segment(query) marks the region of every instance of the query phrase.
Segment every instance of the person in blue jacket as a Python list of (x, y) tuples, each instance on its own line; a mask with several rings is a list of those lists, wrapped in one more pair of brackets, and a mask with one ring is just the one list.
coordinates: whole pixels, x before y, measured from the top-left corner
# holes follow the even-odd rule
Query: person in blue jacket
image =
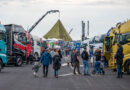
[(50, 51), (51, 50), (47, 49), (46, 50), (42, 55), (40, 59), (40, 61), (43, 65), (43, 77), (47, 77), (48, 73), (49, 64), (52, 64), (52, 57), (50, 53)]

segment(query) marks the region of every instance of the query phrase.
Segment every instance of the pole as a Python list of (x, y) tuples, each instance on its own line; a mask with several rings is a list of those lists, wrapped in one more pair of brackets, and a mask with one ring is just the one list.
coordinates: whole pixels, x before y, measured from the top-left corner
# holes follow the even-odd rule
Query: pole
[(82, 41), (86, 40), (85, 39), (85, 25), (84, 21), (80, 22), (82, 23)]
[(89, 21), (87, 21), (87, 35), (89, 38)]

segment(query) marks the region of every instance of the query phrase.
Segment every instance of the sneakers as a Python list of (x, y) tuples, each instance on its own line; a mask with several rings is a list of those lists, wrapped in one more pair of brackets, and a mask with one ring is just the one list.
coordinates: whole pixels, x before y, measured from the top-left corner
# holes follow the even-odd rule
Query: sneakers
[(90, 74), (84, 74), (84, 76), (90, 76)]

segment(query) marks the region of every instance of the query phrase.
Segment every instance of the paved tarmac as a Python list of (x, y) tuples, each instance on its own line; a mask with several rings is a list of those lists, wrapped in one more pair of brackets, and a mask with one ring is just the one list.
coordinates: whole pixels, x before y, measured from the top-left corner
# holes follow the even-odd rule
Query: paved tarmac
[[(92, 76), (74, 75), (73, 74), (73, 69), (69, 66), (66, 65), (65, 61), (63, 61), (62, 64), (62, 66), (59, 72), (59, 78), (55, 78), (53, 72), (54, 72), (51, 65), (49, 68), (48, 78), (43, 78), (42, 71), (42, 67), (40, 68), (39, 73), (39, 77), (37, 78), (34, 77), (32, 73), (32, 65), (24, 65), (21, 67), (15, 67), (13, 66), (5, 67), (0, 74), (0, 90), (130, 90), (130, 75), (124, 75), (123, 79), (117, 79), (116, 77), (116, 73), (111, 70), (105, 69), (106, 73), (105, 75), (95, 75), (91, 74), (92, 68), (90, 68), (90, 75)], [(81, 73), (82, 71), (82, 64), (81, 66)]]

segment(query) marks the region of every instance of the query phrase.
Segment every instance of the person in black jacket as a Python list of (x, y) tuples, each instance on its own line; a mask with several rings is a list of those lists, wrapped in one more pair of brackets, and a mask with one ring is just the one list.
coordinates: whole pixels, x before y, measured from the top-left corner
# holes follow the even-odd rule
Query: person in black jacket
[[(87, 53), (86, 48), (84, 48), (84, 50), (81, 55), (83, 62), (83, 69), (84, 75), (90, 75), (88, 74), (89, 70), (89, 60), (88, 62), (89, 57), (88, 52)], [(87, 71), (86, 72), (86, 70), (87, 70)]]
[(53, 58), (53, 64), (54, 74), (57, 79), (58, 77), (58, 70), (60, 69), (61, 65), (61, 58), (59, 54), (57, 53), (59, 52), (56, 52)]
[(75, 49), (74, 54), (73, 62), (74, 66), (74, 72), (73, 70), (74, 75), (76, 75), (76, 71), (75, 73), (76, 67), (77, 69), (78, 74), (81, 74), (80, 71), (79, 67), (80, 69), (80, 60), (79, 55), (77, 49)]
[(100, 74), (100, 70), (101, 58), (101, 51), (102, 50), (98, 49), (94, 52), (96, 53), (94, 54), (96, 59), (95, 60), (95, 73), (96, 73)]
[(118, 47), (117, 51), (115, 55), (117, 66), (118, 71), (117, 78), (122, 78), (123, 75), (122, 70), (122, 65), (124, 56), (123, 51), (123, 49), (121, 45), (119, 44), (118, 43), (119, 49)]

